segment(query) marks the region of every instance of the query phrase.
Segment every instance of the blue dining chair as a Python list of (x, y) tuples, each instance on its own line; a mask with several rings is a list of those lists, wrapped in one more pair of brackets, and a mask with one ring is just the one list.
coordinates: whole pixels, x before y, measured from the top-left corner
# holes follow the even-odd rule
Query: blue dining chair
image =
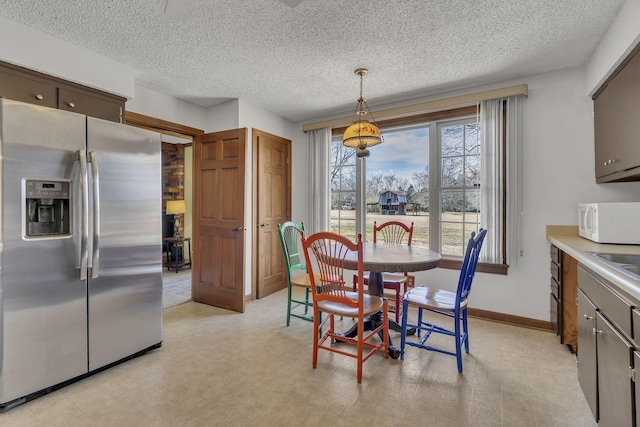
[[(464, 344), (465, 352), (469, 353), (469, 346), (467, 312), (468, 299), (478, 260), (479, 255), (487, 230), (481, 228), (478, 233), (472, 232), (466, 250), (459, 278), (456, 292), (448, 291), (424, 286), (414, 287), (406, 293), (403, 300), (400, 359), (404, 359), (405, 345), (409, 345), (422, 349), (456, 356), (457, 360), (458, 371), (463, 372), (462, 359), (462, 348)], [(455, 338), (455, 352), (427, 345), (427, 341), (432, 333), (444, 334)], [(423, 320), (423, 310), (452, 318), (454, 323), (453, 330)], [(418, 320), (416, 324), (410, 324), (408, 320), (408, 313), (409, 307), (416, 307), (418, 311)], [(415, 327), (418, 341), (407, 341), (407, 332)]]

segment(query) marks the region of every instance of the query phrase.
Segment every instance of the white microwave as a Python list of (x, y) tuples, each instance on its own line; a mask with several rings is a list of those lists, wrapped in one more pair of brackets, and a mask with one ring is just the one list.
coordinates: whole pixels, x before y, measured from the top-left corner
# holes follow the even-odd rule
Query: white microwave
[(620, 244), (640, 244), (640, 202), (621, 202), (619, 203), (583, 203), (579, 204), (579, 234), (580, 236), (599, 243)]

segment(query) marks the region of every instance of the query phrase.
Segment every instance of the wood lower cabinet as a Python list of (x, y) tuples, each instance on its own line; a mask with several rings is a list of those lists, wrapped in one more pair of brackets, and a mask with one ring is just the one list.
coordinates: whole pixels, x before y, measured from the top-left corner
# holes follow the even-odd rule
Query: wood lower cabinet
[(7, 63), (0, 62), (0, 97), (79, 113), (106, 120), (122, 123), (124, 119), (125, 98), (63, 80)]
[(580, 351), (578, 355), (578, 376), (579, 382), (592, 411), (600, 427), (613, 426), (635, 426), (636, 408), (636, 388), (634, 367), (640, 367), (635, 363), (640, 355), (633, 351), (637, 346), (632, 337), (632, 317), (634, 302), (617, 291), (615, 286), (580, 265), (577, 272), (580, 289), (578, 293)]
[(566, 344), (572, 352), (578, 352), (577, 303), (577, 270), (578, 262), (573, 258), (556, 247), (551, 244), (550, 251), (551, 262), (550, 265), (550, 288), (551, 292), (550, 299), (550, 320), (554, 327), (560, 339), (561, 343)]
[(578, 326), (578, 338), (581, 350), (578, 358), (579, 362), (578, 377), (581, 387), (595, 419), (598, 420), (598, 398), (597, 365), (596, 328), (596, 308), (592, 301), (586, 296), (582, 290), (578, 290), (578, 312), (580, 316)]

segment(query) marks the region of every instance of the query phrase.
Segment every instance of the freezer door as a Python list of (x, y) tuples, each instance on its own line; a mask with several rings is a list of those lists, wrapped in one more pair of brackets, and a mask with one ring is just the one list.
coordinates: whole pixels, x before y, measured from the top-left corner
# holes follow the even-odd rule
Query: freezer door
[(79, 234), (77, 229), (82, 220), (74, 215), (70, 219), (73, 232), (64, 236), (26, 239), (23, 228), (26, 209), (23, 192), (24, 178), (71, 181), (70, 202), (77, 201), (79, 182), (79, 154), (85, 147), (85, 116), (18, 102), (0, 99), (0, 145), (2, 152), (1, 187), (1, 239), (0, 252), (0, 405), (86, 373), (88, 368), (87, 350), (86, 281), (80, 279)]
[(90, 159), (92, 206), (96, 206), (90, 218), (90, 233), (92, 237), (90, 259), (92, 266), (88, 287), (89, 347), (89, 371), (95, 370), (162, 342), (162, 303), (161, 156), (160, 134), (128, 126), (87, 117), (87, 148)]

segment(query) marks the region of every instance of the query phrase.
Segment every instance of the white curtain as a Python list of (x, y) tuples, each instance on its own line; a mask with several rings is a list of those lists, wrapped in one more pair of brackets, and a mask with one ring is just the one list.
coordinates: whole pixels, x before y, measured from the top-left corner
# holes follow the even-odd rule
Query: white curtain
[(307, 235), (317, 232), (330, 230), (330, 168), (331, 128), (324, 128), (308, 132), (310, 152), (310, 159), (309, 172), (310, 176), (309, 201), (309, 222), (305, 226), (305, 230)]
[[(521, 102), (520, 96), (484, 101), (480, 105), (481, 147), (481, 226), (489, 230), (480, 256), (480, 262), (515, 264), (522, 253), (522, 173)], [(507, 163), (503, 167), (503, 160)], [(506, 253), (506, 259), (502, 256)]]

